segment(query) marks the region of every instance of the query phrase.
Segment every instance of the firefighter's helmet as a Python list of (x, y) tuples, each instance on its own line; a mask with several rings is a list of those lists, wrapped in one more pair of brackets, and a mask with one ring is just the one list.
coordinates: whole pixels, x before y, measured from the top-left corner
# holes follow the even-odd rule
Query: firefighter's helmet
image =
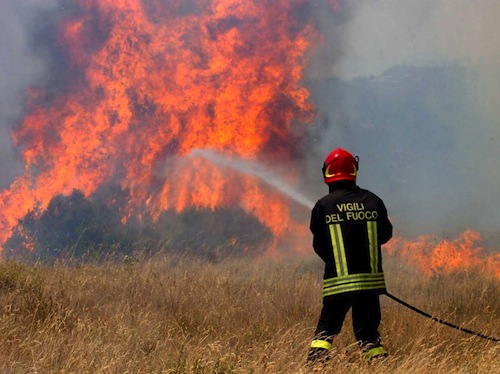
[(329, 184), (337, 181), (344, 180), (356, 181), (357, 173), (359, 166), (359, 160), (358, 156), (354, 156), (347, 151), (341, 148), (337, 148), (328, 154), (322, 168), (324, 180), (326, 184)]

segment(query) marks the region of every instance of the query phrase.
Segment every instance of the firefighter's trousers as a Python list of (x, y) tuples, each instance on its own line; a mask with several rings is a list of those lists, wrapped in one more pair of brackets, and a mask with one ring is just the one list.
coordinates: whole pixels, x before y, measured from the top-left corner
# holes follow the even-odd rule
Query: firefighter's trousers
[(330, 349), (333, 337), (341, 331), (347, 312), (352, 308), (352, 320), (355, 337), (362, 348), (380, 346), (380, 335), (378, 330), (381, 319), (381, 313), (378, 293), (364, 292), (360, 292), (342, 295), (334, 298), (326, 297), (323, 300), (323, 305), (312, 346), (313, 347)]

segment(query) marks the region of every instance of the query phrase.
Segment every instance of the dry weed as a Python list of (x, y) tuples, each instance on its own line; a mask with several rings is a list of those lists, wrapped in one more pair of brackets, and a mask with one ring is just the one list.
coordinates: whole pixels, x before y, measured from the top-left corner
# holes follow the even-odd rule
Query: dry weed
[[(12, 262), (0, 262), (0, 297), (2, 316), (0, 327), (0, 373), (306, 373), (305, 358), (321, 306), (321, 264), (314, 258), (297, 258), (286, 260), (231, 260), (219, 263), (207, 263), (188, 258), (158, 255), (154, 258), (117, 264), (57, 265), (52, 267), (28, 266)], [(347, 318), (343, 332), (335, 340), (331, 363), (324, 373), (500, 373), (500, 345), (447, 328), (414, 313), (382, 297), (383, 319), (381, 331), (391, 356), (382, 362), (369, 363), (362, 361)], [(388, 286), (392, 293), (433, 314), (471, 329), (494, 335), (500, 332), (499, 281), (480, 274), (457, 274), (427, 278), (390, 263), (386, 267)]]

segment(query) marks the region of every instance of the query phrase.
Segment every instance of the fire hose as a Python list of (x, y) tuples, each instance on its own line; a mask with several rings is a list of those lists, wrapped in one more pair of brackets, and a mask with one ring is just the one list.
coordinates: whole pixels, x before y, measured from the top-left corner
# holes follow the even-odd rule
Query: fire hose
[(466, 333), (477, 336), (481, 338), (496, 342), (500, 342), (499, 338), (488, 336), (484, 334), (467, 329), (456, 325), (431, 315), (411, 305), (389, 293), (386, 290), (385, 295), (396, 302), (417, 313), (422, 315), (432, 320), (444, 325)]

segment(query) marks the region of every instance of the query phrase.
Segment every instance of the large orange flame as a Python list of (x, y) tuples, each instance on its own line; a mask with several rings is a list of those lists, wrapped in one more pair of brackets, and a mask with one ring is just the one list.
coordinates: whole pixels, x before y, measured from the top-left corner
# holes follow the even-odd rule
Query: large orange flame
[(288, 203), (283, 197), (263, 190), (260, 183), (253, 178), (236, 173), (223, 172), (207, 160), (187, 156), (193, 149), (208, 148), (253, 160), (270, 153), (277, 160), (289, 159), (293, 146), (292, 123), (295, 119), (305, 123), (312, 119), (314, 109), (308, 101), (309, 92), (300, 85), (307, 51), (316, 35), (314, 28), (297, 18), (296, 9), (305, 4), (305, 0), (195, 0), (187, 2), (175, 0), (78, 0), (73, 15), (62, 20), (59, 26), (59, 42), (68, 52), (69, 67), (65, 67), (71, 80), (63, 93), (52, 94), (37, 88), (31, 91), (25, 119), (14, 134), (15, 141), (22, 151), (26, 171), (0, 194), (0, 245), (5, 242), (18, 220), (37, 204), (43, 209), (55, 195), (79, 189), (88, 197), (102, 184), (113, 181), (131, 193), (130, 210), (144, 209), (155, 215), (168, 208), (181, 210), (188, 206), (204, 207), (227, 206), (237, 201), (279, 236), (290, 224)]
[[(305, 124), (313, 118), (314, 107), (308, 102), (309, 92), (300, 84), (308, 50), (318, 36), (314, 28), (300, 14), (308, 0), (77, 0), (71, 15), (60, 20), (57, 41), (68, 62), (62, 69), (67, 80), (59, 93), (34, 87), (28, 92), (27, 115), (13, 135), (26, 169), (8, 188), (0, 193), (0, 247), (7, 240), (18, 221), (37, 205), (44, 209), (53, 197), (77, 189), (89, 197), (102, 185), (114, 183), (130, 193), (130, 200), (127, 214), (146, 212), (154, 217), (168, 209), (182, 210), (189, 206), (214, 208), (238, 204), (271, 229), (275, 236), (291, 240), (286, 234), (288, 229), (308, 241), (303, 245), (310, 249), (308, 227), (294, 217), (288, 200), (266, 187), (250, 175), (221, 169), (207, 159), (190, 156), (193, 150), (208, 148), (232, 157), (256, 160), (271, 156), (278, 162), (291, 159), (301, 130), (293, 125), (295, 120)], [(482, 266), (500, 276), (500, 255), (488, 256), (478, 243), (480, 239), (478, 233), (467, 231), (451, 242), (424, 235), (411, 241), (396, 237), (385, 247), (388, 255), (397, 254), (426, 274)], [(333, 11), (338, 10), (337, 0), (326, 0)], [(292, 181), (296, 171), (292, 168), (287, 171)]]
[(467, 230), (453, 240), (443, 240), (433, 236), (428, 235), (424, 235), (412, 240), (400, 238), (394, 238), (384, 246), (386, 254), (391, 256), (395, 256), (400, 260), (406, 262), (408, 266), (415, 268), (425, 275), (442, 274), (447, 274), (459, 270), (479, 269), (500, 278), (500, 253), (488, 253), (480, 244), (481, 240), (481, 236), (477, 231)]

